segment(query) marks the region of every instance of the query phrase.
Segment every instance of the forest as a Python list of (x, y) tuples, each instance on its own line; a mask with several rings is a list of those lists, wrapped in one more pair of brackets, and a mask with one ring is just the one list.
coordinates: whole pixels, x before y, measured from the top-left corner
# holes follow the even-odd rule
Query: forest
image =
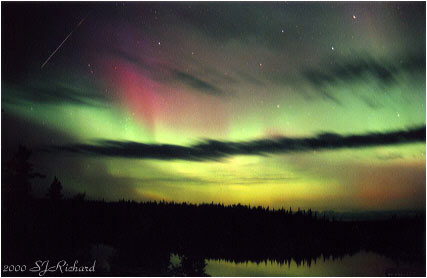
[[(205, 276), (206, 259), (223, 259), (234, 262), (262, 262), (269, 260), (288, 265), (291, 260), (308, 266), (320, 258), (338, 258), (364, 250), (375, 252), (395, 260), (425, 264), (426, 243), (425, 238), (425, 214), (421, 213), (410, 217), (393, 216), (390, 220), (346, 221), (333, 219), (314, 211), (289, 208), (279, 210), (241, 205), (205, 204), (194, 204), (167, 202), (138, 202), (125, 200), (114, 202), (98, 200), (86, 200), (84, 192), (69, 198), (63, 198), (61, 181), (55, 178), (44, 198), (34, 198), (31, 194), (31, 180), (42, 175), (34, 172), (28, 160), (30, 152), (22, 147), (15, 157), (2, 168), (2, 264), (33, 264), (38, 260), (78, 260), (83, 264), (93, 263), (90, 250), (91, 246), (104, 245), (112, 247), (114, 251), (107, 267), (99, 267), (93, 275), (136, 276)], [(173, 253), (179, 255), (181, 259), (179, 266), (172, 265), (170, 258)], [(32, 274), (20, 272), (19, 276)], [(14, 275), (14, 273), (3, 273), (3, 275)]]

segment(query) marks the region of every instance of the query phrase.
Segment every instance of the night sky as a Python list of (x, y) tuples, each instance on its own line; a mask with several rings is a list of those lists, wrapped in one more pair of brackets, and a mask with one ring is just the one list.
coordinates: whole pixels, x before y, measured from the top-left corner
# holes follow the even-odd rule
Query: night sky
[(8, 3), (2, 2), (2, 80), (1, 84), (2, 156), (3, 164), (13, 153), (19, 143), (34, 150), (31, 160), (36, 171), (46, 174), (47, 178), (33, 182), (33, 195), (43, 197), (55, 174), (61, 180), (66, 197), (84, 191), (89, 199), (122, 200), (162, 200), (175, 202), (241, 204), (325, 210), (388, 210), (425, 209), (426, 161), (425, 127), (426, 123), (426, 11), (424, 2), (224, 2), (220, 3), (176, 2)]

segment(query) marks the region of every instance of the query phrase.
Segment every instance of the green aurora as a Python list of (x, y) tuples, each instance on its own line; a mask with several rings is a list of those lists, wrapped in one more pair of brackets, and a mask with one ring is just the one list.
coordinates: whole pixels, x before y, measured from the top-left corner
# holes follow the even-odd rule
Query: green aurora
[[(131, 199), (136, 201), (163, 200), (176, 202), (242, 204), (322, 210), (388, 210), (425, 209), (426, 179), (426, 147), (425, 142), (276, 153), (229, 155), (223, 158), (195, 160), (116, 156), (61, 151), (54, 147), (78, 144), (95, 145), (104, 140), (159, 145), (190, 146), (209, 140), (224, 142), (248, 142), (262, 139), (314, 137), (325, 132), (344, 136), (394, 132), (424, 126), (426, 121), (425, 22), (425, 2), (353, 2), (185, 3), (134, 3), (46, 4), (43, 13), (52, 15), (43, 20), (36, 21), (36, 16), (22, 10), (25, 4), (42, 11), (36, 4), (3, 3), (2, 38), (2, 153), (5, 160), (19, 142), (33, 149), (32, 161), (36, 170), (48, 176), (33, 186), (34, 194), (41, 196), (55, 174), (61, 181), (67, 196), (86, 191), (87, 198), (111, 200)], [(44, 61), (87, 13), (88, 17), (44, 67), (40, 68)]]

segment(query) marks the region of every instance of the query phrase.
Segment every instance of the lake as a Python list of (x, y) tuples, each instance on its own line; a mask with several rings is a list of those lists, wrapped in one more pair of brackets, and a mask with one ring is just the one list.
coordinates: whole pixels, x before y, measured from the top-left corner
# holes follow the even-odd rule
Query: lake
[(425, 265), (419, 264), (413, 264), (398, 262), (378, 254), (371, 252), (361, 251), (351, 256), (347, 255), (339, 259), (325, 258), (321, 257), (309, 266), (305, 263), (299, 265), (293, 260), (288, 264), (281, 265), (276, 262), (268, 261), (264, 263), (247, 262), (243, 263), (235, 263), (222, 260), (207, 260), (207, 265), (205, 271), (208, 275), (215, 276), (425, 276)]
[[(265, 276), (269, 277), (280, 276), (308, 276), (306, 277), (321, 276), (337, 277), (348, 276), (425, 276), (426, 271), (425, 264), (419, 262), (415, 263), (396, 261), (384, 256), (373, 252), (361, 251), (353, 255), (346, 255), (341, 258), (323, 257), (318, 257), (316, 261), (312, 260), (309, 266), (306, 261), (299, 264), (293, 259), (288, 263), (281, 264), (275, 261), (268, 260), (263, 262), (258, 263), (249, 261), (241, 263), (236, 263), (224, 260), (205, 259), (206, 265), (204, 273), (210, 276), (217, 277), (249, 277), (253, 276), (258, 277)], [(92, 259), (97, 259), (97, 265), (102, 269), (109, 271), (112, 255), (117, 251), (109, 245), (98, 244), (92, 246), (91, 251)], [(170, 260), (171, 266), (178, 266), (181, 262), (180, 256), (176, 254), (170, 254)], [(135, 269), (126, 269), (131, 273), (136, 275), (141, 274), (136, 267)]]

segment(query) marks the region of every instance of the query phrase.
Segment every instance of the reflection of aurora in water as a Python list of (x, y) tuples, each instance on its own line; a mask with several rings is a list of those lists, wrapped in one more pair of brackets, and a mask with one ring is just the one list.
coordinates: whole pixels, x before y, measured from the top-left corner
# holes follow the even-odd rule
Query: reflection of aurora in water
[[(29, 191), (28, 175), (14, 176), (15, 170), (28, 168), (27, 159), (2, 170), (2, 184), (13, 197), (5, 208), (7, 228), (2, 229), (3, 262), (20, 263), (24, 257), (30, 262), (43, 258), (63, 259), (64, 251), (83, 260), (91, 243), (107, 245), (118, 251), (110, 270), (116, 274), (129, 265), (145, 269), (146, 276), (165, 276), (170, 253), (182, 254), (190, 272), (193, 266), (204, 266), (204, 258), (232, 259), (237, 261), (290, 260), (288, 264), (238, 264), (210, 260), (206, 271), (213, 275), (232, 275), (307, 276), (386, 275), (386, 268), (397, 268), (397, 274), (405, 275), (405, 269), (422, 269), (416, 265), (396, 264), (388, 258), (425, 263), (426, 157), (425, 131), (426, 119), (426, 4), (421, 2), (136, 2), (43, 3), (33, 2), (4, 2), (2, 15), (1, 154), (3, 162), (14, 161), (14, 153), (21, 143), (33, 151), (30, 161), (36, 172), (46, 175), (46, 179), (33, 181), (32, 201), (14, 202)], [(371, 222), (320, 219), (311, 210), (334, 215), (338, 212), (365, 213), (369, 211), (420, 211), (423, 218), (383, 221), (374, 215)], [(44, 197), (55, 174), (61, 182), (64, 199), (54, 209)], [(418, 127), (421, 135), (415, 140), (400, 140), (404, 132)], [(323, 260), (321, 254), (343, 255), (341, 260)], [(138, 201), (167, 201), (136, 205)], [(290, 138), (275, 147), (278, 138)], [(16, 212), (22, 209), (22, 217), (16, 217)], [(304, 152), (285, 152), (300, 149)]]
[(411, 264), (394, 261), (381, 255), (371, 252), (362, 251), (352, 255), (346, 255), (341, 258), (325, 258), (322, 256), (309, 265), (304, 261), (299, 264), (293, 259), (287, 264), (280, 264), (276, 262), (268, 261), (259, 263), (251, 262), (235, 263), (223, 260), (207, 260), (206, 273), (212, 276), (336, 276), (386, 276), (389, 272), (392, 276), (402, 274), (398, 276), (416, 276), (425, 273), (425, 266), (418, 264)]

